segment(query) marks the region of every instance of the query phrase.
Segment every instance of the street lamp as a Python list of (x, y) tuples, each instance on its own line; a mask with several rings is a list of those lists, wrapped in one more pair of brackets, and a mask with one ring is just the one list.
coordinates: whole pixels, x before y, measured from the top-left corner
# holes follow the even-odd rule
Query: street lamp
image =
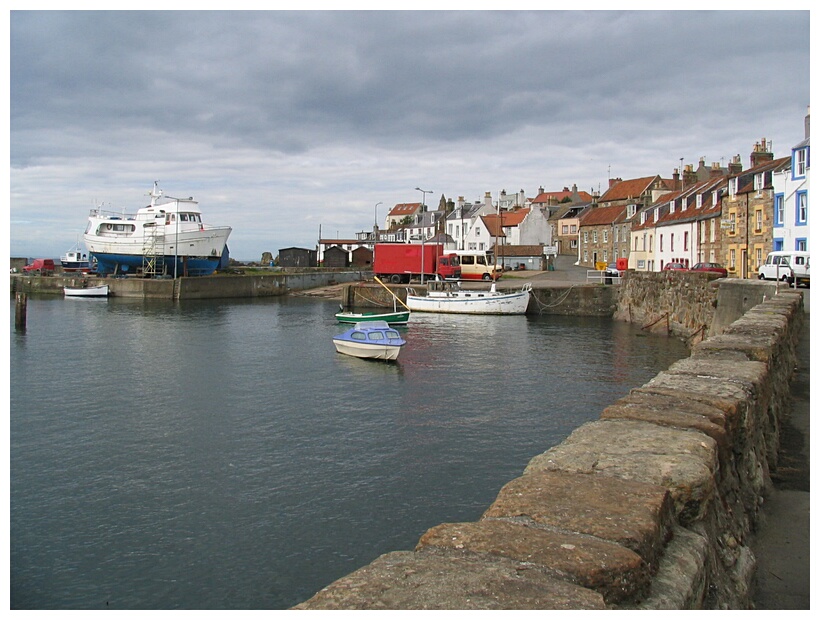
[(377, 207), (384, 203), (378, 202), (374, 207), (374, 231), (373, 229), (374, 245), (378, 240), (378, 230), (379, 230), (377, 214)]
[(424, 190), (418, 187), (414, 189), (423, 193), (422, 210), (423, 213), (426, 209), (425, 201), (427, 192), (432, 194), (434, 192), (430, 191)]
[[(421, 252), (422, 256), (421, 263), (421, 272), (420, 279), (422, 286), (424, 283), (424, 242), (425, 238), (424, 227), (422, 226), (421, 245), (422, 243)], [(432, 193), (432, 191), (424, 190), (416, 186), (415, 190), (422, 192), (423, 196), (422, 205), (422, 223), (423, 225), (423, 214), (426, 210), (425, 205), (426, 193)]]

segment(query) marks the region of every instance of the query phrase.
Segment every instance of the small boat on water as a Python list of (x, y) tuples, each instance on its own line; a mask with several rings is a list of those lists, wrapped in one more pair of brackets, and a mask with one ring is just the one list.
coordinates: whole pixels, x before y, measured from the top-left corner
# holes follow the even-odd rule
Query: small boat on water
[(64, 287), (64, 295), (67, 297), (108, 297), (109, 293), (109, 285), (98, 285), (100, 286), (82, 287)]
[(443, 313), (498, 315), (525, 315), (528, 306), (532, 287), (529, 283), (525, 284), (520, 291), (496, 291), (496, 283), (492, 284), (489, 290), (480, 290), (462, 289), (458, 282), (450, 282), (437, 280), (428, 283), (427, 295), (418, 295), (414, 289), (408, 288), (406, 305), (413, 311)]
[(337, 352), (358, 358), (394, 361), (398, 358), (399, 352), (406, 342), (397, 331), (389, 326), (386, 321), (365, 321), (358, 323), (343, 333), (334, 337), (333, 342)]
[(410, 314), (409, 309), (404, 311), (382, 312), (364, 312), (342, 311), (338, 312), (335, 316), (338, 322), (354, 324), (361, 322), (368, 322), (383, 321), (391, 325), (407, 325)]

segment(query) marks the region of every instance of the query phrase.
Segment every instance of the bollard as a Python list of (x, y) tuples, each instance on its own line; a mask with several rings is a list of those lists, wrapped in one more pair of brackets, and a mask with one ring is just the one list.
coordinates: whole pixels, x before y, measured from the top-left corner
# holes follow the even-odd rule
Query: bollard
[(26, 328), (27, 294), (18, 292), (16, 295), (15, 318), (15, 327), (19, 330), (25, 330)]

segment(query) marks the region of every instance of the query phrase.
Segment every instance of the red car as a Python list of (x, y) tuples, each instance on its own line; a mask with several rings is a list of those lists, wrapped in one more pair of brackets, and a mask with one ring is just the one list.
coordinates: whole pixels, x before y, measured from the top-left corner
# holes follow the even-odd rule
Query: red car
[(664, 265), (663, 269), (664, 271), (669, 270), (687, 270), (683, 263), (675, 262), (671, 262)]
[(721, 277), (728, 277), (728, 273), (727, 269), (716, 263), (705, 262), (703, 263), (699, 263), (694, 265), (689, 271), (698, 272), (708, 272), (717, 273), (721, 275)]

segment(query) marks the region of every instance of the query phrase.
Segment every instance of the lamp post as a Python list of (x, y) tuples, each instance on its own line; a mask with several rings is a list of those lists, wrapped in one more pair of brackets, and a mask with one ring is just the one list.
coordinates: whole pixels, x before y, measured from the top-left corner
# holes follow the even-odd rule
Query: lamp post
[[(424, 227), (422, 227), (422, 241), (421, 256), (422, 254), (421, 263), (421, 272), (420, 279), (422, 286), (424, 283), (424, 240), (425, 238)], [(426, 210), (425, 205), (426, 194), (431, 193), (432, 195), (432, 190), (424, 190), (416, 186), (415, 190), (422, 192), (423, 196), (422, 205), (422, 225), (424, 221), (423, 214)]]
[(383, 203), (378, 201), (374, 207), (374, 245), (378, 240), (378, 232), (379, 226), (378, 228), (377, 207)]

